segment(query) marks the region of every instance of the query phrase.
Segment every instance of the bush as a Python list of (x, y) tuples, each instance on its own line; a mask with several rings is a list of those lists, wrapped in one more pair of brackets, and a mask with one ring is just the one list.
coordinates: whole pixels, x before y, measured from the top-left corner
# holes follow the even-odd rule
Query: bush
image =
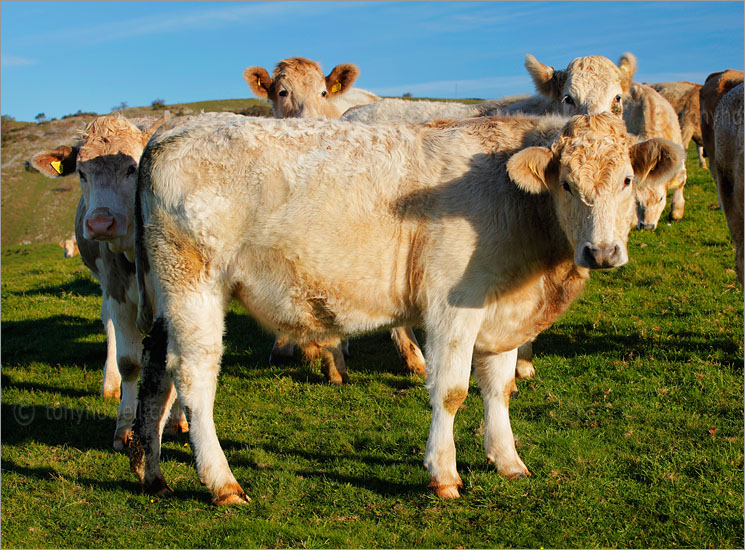
[(165, 100), (159, 98), (154, 100), (153, 99), (152, 105), (151, 103), (153, 110), (165, 109)]

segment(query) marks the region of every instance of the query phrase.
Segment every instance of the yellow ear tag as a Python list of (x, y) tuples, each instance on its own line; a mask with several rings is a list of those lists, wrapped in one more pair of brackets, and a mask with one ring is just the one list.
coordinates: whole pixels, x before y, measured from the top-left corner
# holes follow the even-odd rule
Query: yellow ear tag
[(258, 86), (261, 87), (261, 79), (259, 78), (258, 77), (257, 82)]
[(62, 162), (60, 161), (54, 161), (50, 162), (51, 166), (56, 170), (58, 174), (62, 175)]
[(332, 86), (331, 93), (336, 93), (341, 90), (342, 86), (341, 84), (337, 82), (337, 83)]

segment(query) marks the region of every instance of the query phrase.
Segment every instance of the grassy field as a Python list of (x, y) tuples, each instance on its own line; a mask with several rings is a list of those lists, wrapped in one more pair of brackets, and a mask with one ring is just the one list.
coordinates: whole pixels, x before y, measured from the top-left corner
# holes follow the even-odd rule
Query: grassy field
[(216, 428), (234, 473), (253, 501), (246, 507), (215, 508), (198, 480), (187, 436), (165, 441), (162, 466), (175, 495), (160, 499), (142, 495), (126, 456), (111, 449), (117, 403), (99, 398), (106, 341), (99, 318), (100, 291), (78, 259), (65, 260), (56, 244), (2, 248), (2, 547), (498, 547), (743, 548), (743, 294), (735, 279), (732, 247), (709, 173), (696, 167), (691, 148), (685, 220), (675, 224), (662, 223), (656, 232), (631, 232), (629, 265), (615, 271), (594, 274), (583, 295), (535, 344), (537, 377), (519, 384), (519, 397), (512, 401), (511, 416), (520, 454), (533, 477), (511, 482), (499, 477), (484, 459), (481, 397), (475, 382), (454, 423), (459, 467), (465, 486), (461, 500), (443, 501), (431, 495), (422, 462), (430, 415), (422, 378), (401, 374), (392, 344), (385, 333), (353, 340), (348, 364), (352, 383), (342, 388), (324, 385), (318, 366), (299, 362), (280, 369), (266, 366), (272, 340), (234, 305), (229, 314), (225, 354), (215, 410)]

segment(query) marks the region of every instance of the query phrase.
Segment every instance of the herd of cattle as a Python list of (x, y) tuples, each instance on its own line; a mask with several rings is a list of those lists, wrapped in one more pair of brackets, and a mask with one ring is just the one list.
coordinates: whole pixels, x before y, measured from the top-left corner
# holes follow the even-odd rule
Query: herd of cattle
[[(344, 337), (388, 327), (406, 369), (426, 375), (433, 415), (424, 459), (435, 493), (449, 499), (460, 495), (453, 434), (454, 416), (466, 396), (472, 365), (484, 400), (486, 457), (509, 479), (530, 475), (516, 451), (508, 412), (516, 378), (533, 377), (531, 341), (570, 306), (593, 270), (625, 265), (630, 228), (655, 229), (672, 189), (671, 219), (684, 217), (685, 152), (691, 139), (697, 144), (701, 166), (708, 160), (735, 245), (737, 277), (743, 281), (743, 72), (729, 70), (711, 74), (703, 86), (689, 82), (635, 83), (636, 57), (624, 53), (617, 65), (601, 56), (579, 57), (559, 71), (527, 55), (525, 63), (538, 93), (494, 99), (477, 104), (389, 99), (352, 87), (360, 71), (352, 64), (341, 64), (325, 77), (317, 63), (303, 58), (283, 59), (271, 75), (262, 67), (248, 67), (242, 75), (255, 95), (271, 101), (275, 119), (216, 113), (153, 120), (104, 115), (89, 123), (76, 143), (36, 154), (30, 164), (49, 178), (78, 173), (82, 191), (69, 254), (78, 251), (104, 292), (101, 315), (108, 338), (102, 395), (121, 399), (113, 442), (116, 450), (129, 449), (131, 466), (150, 493), (169, 492), (159, 464), (162, 431), (190, 431), (198, 474), (218, 505), (249, 501), (233, 476), (217, 438), (212, 414), (227, 308), (234, 297), (276, 337), (271, 362), (288, 359), (297, 344), (308, 358), (318, 358), (329, 383), (347, 382)], [(410, 327), (420, 326), (427, 332), (426, 361)]]

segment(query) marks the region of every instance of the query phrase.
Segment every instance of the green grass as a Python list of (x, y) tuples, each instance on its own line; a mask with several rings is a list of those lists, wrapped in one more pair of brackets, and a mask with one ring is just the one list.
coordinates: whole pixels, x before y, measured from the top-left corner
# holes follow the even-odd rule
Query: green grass
[(629, 265), (615, 271), (594, 274), (583, 295), (535, 344), (537, 377), (519, 384), (520, 396), (511, 403), (511, 419), (520, 454), (533, 476), (510, 483), (485, 463), (482, 439), (482, 402), (475, 382), (455, 423), (458, 466), (466, 485), (461, 500), (439, 501), (426, 487), (429, 478), (422, 464), (430, 418), (427, 394), (419, 377), (401, 374), (393, 347), (385, 333), (353, 340), (349, 368), (352, 384), (341, 388), (324, 385), (318, 367), (299, 362), (280, 369), (265, 365), (273, 341), (234, 305), (228, 317), (225, 355), (215, 409), (216, 428), (234, 473), (253, 500), (245, 507), (215, 508), (197, 477), (187, 436), (164, 442), (162, 466), (175, 495), (160, 499), (141, 494), (126, 457), (111, 450), (117, 404), (99, 398), (105, 339), (99, 318), (100, 291), (78, 259), (64, 260), (57, 244), (8, 247), (2, 249), (2, 547), (648, 547), (743, 548), (743, 295), (733, 272), (733, 250), (709, 172), (697, 168), (691, 148), (685, 219), (670, 226), (664, 221), (655, 233), (631, 232)]

